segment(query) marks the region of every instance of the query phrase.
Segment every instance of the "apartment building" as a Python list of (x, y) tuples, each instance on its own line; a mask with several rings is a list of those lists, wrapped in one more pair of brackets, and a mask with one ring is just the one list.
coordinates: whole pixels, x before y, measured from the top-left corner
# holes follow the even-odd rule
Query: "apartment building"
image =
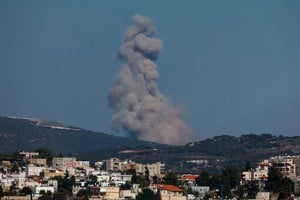
[(274, 156), (276, 157), (272, 157), (268, 160), (272, 163), (272, 166), (280, 171), (283, 175), (288, 177), (292, 179), (295, 179), (296, 177), (300, 177), (300, 156)]
[(53, 168), (57, 168), (62, 170), (64, 171), (68, 170), (69, 172), (71, 169), (75, 169), (77, 167), (76, 158), (72, 157), (54, 157), (52, 160), (52, 164)]
[(161, 177), (164, 172), (165, 164), (159, 163), (161, 162), (155, 162), (157, 163), (147, 164), (136, 164), (135, 168), (137, 173), (139, 173), (144, 174), (147, 168), (149, 170), (149, 174), (151, 178), (152, 177), (156, 176)]

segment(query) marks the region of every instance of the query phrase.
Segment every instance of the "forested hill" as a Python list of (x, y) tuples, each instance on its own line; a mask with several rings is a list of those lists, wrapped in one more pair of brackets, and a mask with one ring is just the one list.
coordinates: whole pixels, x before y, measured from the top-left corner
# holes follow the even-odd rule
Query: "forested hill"
[(48, 147), (54, 154), (73, 155), (81, 159), (93, 161), (104, 159), (111, 157), (117, 157), (121, 159), (128, 159), (139, 162), (148, 163), (160, 161), (166, 164), (166, 169), (184, 172), (196, 172), (204, 168), (213, 170), (220, 169), (224, 166), (231, 165), (241, 166), (248, 160), (256, 162), (260, 159), (265, 159), (275, 155), (290, 154), (300, 154), (300, 136), (286, 137), (288, 136), (278, 136), (271, 134), (264, 134), (258, 135), (252, 134), (242, 135), (237, 137), (226, 135), (222, 135), (196, 142), (192, 142), (182, 146), (170, 146), (147, 142), (134, 139), (114, 136), (103, 133), (99, 133), (73, 127), (66, 126), (60, 123), (55, 122), (51, 122), (35, 119), (0, 117), (0, 154), (7, 154), (22, 150), (27, 151), (35, 150), (41, 147)]
[[(132, 149), (117, 155), (119, 158), (126, 159), (124, 158), (146, 163), (159, 161), (165, 163), (166, 163), (166, 169), (182, 173), (200, 173), (200, 171), (204, 169), (212, 171), (216, 171), (220, 170), (226, 166), (243, 166), (248, 160), (254, 165), (260, 160), (267, 159), (272, 156), (287, 155), (299, 155), (300, 151), (300, 136), (286, 137), (288, 136), (278, 136), (271, 134), (262, 134), (258, 135), (252, 134), (248, 134), (237, 137), (226, 135), (222, 135), (196, 142), (189, 143), (183, 146), (173, 146), (165, 148), (161, 148), (156, 150), (150, 149), (146, 150), (136, 149)], [(98, 153), (97, 152), (88, 154), (92, 157), (97, 157)]]
[(157, 147), (161, 145), (129, 138), (119, 137), (102, 133), (95, 132), (78, 128), (66, 126), (60, 123), (54, 122), (50, 122), (37, 119), (4, 117), (0, 117), (0, 153), (10, 153), (23, 150), (28, 151), (36, 149), (40, 147), (47, 147), (55, 153), (70, 154), (76, 155), (97, 150), (109, 150), (113, 149), (126, 148), (128, 147), (133, 148), (137, 146)]

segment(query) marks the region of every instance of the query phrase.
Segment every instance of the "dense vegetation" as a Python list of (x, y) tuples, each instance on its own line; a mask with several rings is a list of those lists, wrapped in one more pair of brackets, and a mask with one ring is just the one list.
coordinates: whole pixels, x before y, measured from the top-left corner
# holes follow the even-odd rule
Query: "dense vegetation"
[[(65, 127), (71, 129), (55, 129), (44, 125), (56, 125), (56, 123), (48, 123), (44, 122), (39, 124), (31, 120), (0, 117), (0, 155), (23, 150), (28, 151), (36, 150), (38, 148), (49, 148), (54, 155), (60, 154), (76, 156), (79, 159), (94, 161), (98, 161), (112, 157), (117, 157), (121, 159), (129, 159), (134, 161), (143, 163), (162, 162), (166, 164), (166, 169), (181, 173), (200, 173), (202, 169), (212, 172), (220, 172), (225, 167), (230, 165), (240, 167), (248, 160), (254, 163), (261, 159), (265, 159), (275, 155), (286, 154), (298, 154), (300, 151), (300, 136), (288, 137), (265, 134), (258, 135), (252, 134), (243, 135), (237, 137), (226, 135), (222, 135), (196, 142), (192, 142), (182, 146), (170, 146), (157, 144), (133, 139), (114, 136), (71, 127)], [(192, 163), (191, 160), (206, 161), (202, 163)]]
[(78, 155), (85, 152), (89, 152), (99, 150), (104, 151), (108, 151), (112, 149), (116, 149), (128, 147), (134, 147), (138, 145), (153, 146), (159, 146), (149, 142), (140, 141), (135, 139), (119, 137), (111, 135), (70, 127), (70, 129), (59, 129), (38, 125), (31, 120), (0, 117), (0, 153), (10, 153), (23, 150), (26, 151), (31, 151), (39, 147), (46, 147), (51, 149), (55, 153), (69, 154)]

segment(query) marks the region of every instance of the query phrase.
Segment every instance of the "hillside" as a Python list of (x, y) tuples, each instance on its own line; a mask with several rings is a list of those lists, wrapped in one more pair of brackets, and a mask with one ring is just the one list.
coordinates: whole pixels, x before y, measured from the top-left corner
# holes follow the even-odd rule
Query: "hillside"
[(96, 150), (107, 151), (114, 149), (139, 146), (139, 145), (151, 147), (162, 146), (153, 143), (136, 140), (137, 139), (119, 137), (102, 133), (95, 132), (78, 128), (66, 126), (57, 122), (49, 122), (37, 119), (4, 117), (0, 117), (0, 153), (10, 153), (23, 150), (28, 151), (36, 149), (40, 147), (48, 147), (55, 153), (69, 154), (78, 155)]
[(258, 160), (268, 158), (272, 156), (286, 154), (300, 154), (300, 136), (287, 137), (268, 134), (255, 135), (253, 134), (242, 135), (238, 137), (223, 135), (200, 141), (189, 143), (183, 146), (169, 146), (127, 138), (119, 137), (90, 131), (78, 128), (66, 126), (57, 122), (49, 122), (36, 119), (16, 118), (0, 117), (0, 153), (10, 153), (23, 150), (27, 151), (34, 150), (40, 147), (47, 147), (51, 149), (54, 154), (74, 155), (79, 159), (97, 161), (111, 157), (117, 157), (121, 159), (129, 159), (140, 163), (162, 162), (166, 164), (166, 170), (170, 170), (183, 173), (198, 173), (202, 170), (215, 171), (221, 170), (225, 166), (232, 165), (242, 167), (248, 159), (254, 165)]
[(210, 171), (218, 171), (227, 166), (234, 166), (243, 167), (248, 160), (252, 163), (253, 167), (260, 160), (269, 158), (270, 156), (274, 156), (286, 154), (292, 155), (294, 154), (299, 155), (300, 151), (300, 136), (287, 137), (268, 134), (254, 135), (254, 133), (237, 137), (226, 135), (216, 136), (212, 138), (201, 141), (190, 143), (184, 146), (179, 146), (156, 149), (135, 150), (119, 152), (118, 157), (129, 159), (141, 162), (153, 162), (160, 161), (166, 163), (166, 169), (182, 173), (198, 173), (204, 169)]

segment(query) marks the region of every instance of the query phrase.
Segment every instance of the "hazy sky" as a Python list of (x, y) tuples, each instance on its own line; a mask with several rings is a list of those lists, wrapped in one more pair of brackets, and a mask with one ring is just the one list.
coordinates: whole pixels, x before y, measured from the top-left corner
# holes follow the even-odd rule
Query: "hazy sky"
[(107, 94), (116, 79), (117, 72), (122, 63), (117, 59), (118, 49), (121, 44), (125, 30), (132, 24), (132, 15), (137, 14), (145, 15), (153, 18), (158, 31), (157, 36), (163, 40), (164, 47), (158, 58), (159, 88), (161, 92), (172, 98), (174, 103), (184, 110), (183, 120), (190, 126), (193, 135), (192, 139), (201, 139), (222, 134), (239, 135), (249, 133), (270, 133), (286, 135), (300, 135), (300, 1), (195, 1), (60, 1), (21, 1), (1, 0), (0, 5), (0, 115), (30, 117), (58, 121), (71, 125), (118, 135), (125, 135), (110, 130), (110, 121), (112, 114), (108, 106)]

